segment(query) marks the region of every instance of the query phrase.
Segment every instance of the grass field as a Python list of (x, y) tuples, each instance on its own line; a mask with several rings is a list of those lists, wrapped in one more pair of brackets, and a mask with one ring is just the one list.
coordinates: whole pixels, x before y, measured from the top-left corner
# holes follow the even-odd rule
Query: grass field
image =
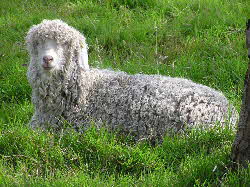
[(250, 169), (231, 169), (230, 151), (236, 133), (230, 129), (217, 129), (206, 131), (192, 131), (185, 135), (166, 136), (162, 145), (152, 146), (146, 142), (135, 144), (127, 137), (122, 137), (109, 133), (104, 129), (98, 131), (92, 127), (83, 135), (72, 132), (66, 134), (62, 132), (56, 135), (50, 132), (35, 132), (28, 128), (27, 124), (33, 113), (33, 107), (30, 101), (31, 90), (26, 79), (27, 67), (21, 65), (28, 62), (28, 55), (25, 47), (24, 38), (29, 28), (34, 24), (38, 24), (44, 19), (61, 19), (85, 34), (89, 47), (89, 55), (90, 65), (96, 67), (118, 69), (132, 74), (139, 73), (184, 77), (222, 91), (236, 107), (239, 112), (241, 100), (244, 76), (248, 63), (245, 45), (245, 23), (250, 13), (248, 0), (178, 0), (29, 0), (0, 0), (0, 185), (60, 186), (72, 186), (76, 185), (89, 186), (214, 186), (250, 186)]

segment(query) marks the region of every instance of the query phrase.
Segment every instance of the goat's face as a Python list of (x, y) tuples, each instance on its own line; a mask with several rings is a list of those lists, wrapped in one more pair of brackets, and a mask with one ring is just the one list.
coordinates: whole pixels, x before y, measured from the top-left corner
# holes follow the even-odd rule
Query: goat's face
[(65, 59), (63, 54), (64, 52), (63, 47), (62, 45), (57, 43), (56, 41), (51, 39), (48, 39), (43, 42), (38, 43), (37, 48), (38, 59), (39, 67), (43, 71), (47, 73), (49, 72), (61, 70), (65, 64)]

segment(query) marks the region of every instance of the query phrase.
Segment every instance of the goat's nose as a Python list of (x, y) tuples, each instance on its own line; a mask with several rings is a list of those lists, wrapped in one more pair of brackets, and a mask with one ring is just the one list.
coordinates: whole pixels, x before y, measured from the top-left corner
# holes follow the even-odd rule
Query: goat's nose
[(48, 64), (49, 63), (53, 61), (53, 57), (49, 55), (47, 55), (43, 57), (43, 61)]

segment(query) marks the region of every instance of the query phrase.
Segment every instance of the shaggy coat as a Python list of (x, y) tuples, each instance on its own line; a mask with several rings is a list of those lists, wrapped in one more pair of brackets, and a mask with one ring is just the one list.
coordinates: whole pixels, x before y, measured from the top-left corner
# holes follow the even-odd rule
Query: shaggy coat
[[(120, 130), (133, 134), (137, 140), (143, 139), (160, 138), (168, 131), (181, 131), (187, 128), (202, 127), (213, 127), (218, 121), (221, 126), (231, 123), (235, 124), (238, 118), (238, 114), (230, 104), (223, 94), (209, 87), (198, 84), (186, 79), (169, 77), (158, 75), (145, 75), (141, 74), (133, 75), (129, 75), (126, 73), (100, 69), (88, 68), (87, 47), (84, 36), (79, 32), (65, 23), (59, 20), (44, 20), (43, 22), (32, 27), (29, 31), (26, 40), (30, 57), (30, 62), (27, 76), (32, 89), (32, 101), (35, 106), (35, 112), (29, 124), (34, 128), (39, 127), (46, 128), (47, 124), (52, 127), (60, 127), (62, 123), (66, 121), (78, 129), (87, 129), (93, 120), (98, 127), (104, 124), (111, 130)], [(44, 73), (38, 66), (38, 44), (48, 39), (54, 40), (59, 44), (65, 46), (63, 52), (63, 60), (65, 61), (60, 70), (50, 73), (46, 78), (42, 78)]]

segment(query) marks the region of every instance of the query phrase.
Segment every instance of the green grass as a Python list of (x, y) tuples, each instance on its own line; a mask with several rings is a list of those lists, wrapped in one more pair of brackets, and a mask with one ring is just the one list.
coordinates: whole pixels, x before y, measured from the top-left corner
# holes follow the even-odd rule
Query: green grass
[(24, 42), (24, 38), (29, 28), (34, 24), (38, 24), (44, 19), (61, 19), (73, 26), (85, 34), (89, 47), (89, 63), (94, 67), (118, 69), (132, 74), (139, 73), (184, 77), (222, 91), (239, 110), (240, 108), (244, 75), (248, 64), (245, 46), (245, 23), (250, 13), (247, 0), (197, 0), (191, 1), (183, 0), (177, 1), (171, 0), (51, 0), (0, 0), (0, 185), (63, 186), (81, 185), (86, 186), (194, 186), (250, 186), (250, 170), (240, 168), (236, 170), (231, 169), (230, 151), (236, 133), (230, 129), (214, 129), (207, 131), (192, 131), (185, 135), (166, 136), (162, 144), (153, 146), (145, 142), (134, 144), (129, 137), (118, 136), (103, 129), (98, 131), (94, 128), (89, 129), (85, 134), (81, 135), (74, 132), (61, 132), (57, 135), (50, 132), (34, 132), (26, 126), (33, 113), (33, 107), (31, 103), (31, 89), (26, 79), (27, 67), (21, 66), (29, 61)]

